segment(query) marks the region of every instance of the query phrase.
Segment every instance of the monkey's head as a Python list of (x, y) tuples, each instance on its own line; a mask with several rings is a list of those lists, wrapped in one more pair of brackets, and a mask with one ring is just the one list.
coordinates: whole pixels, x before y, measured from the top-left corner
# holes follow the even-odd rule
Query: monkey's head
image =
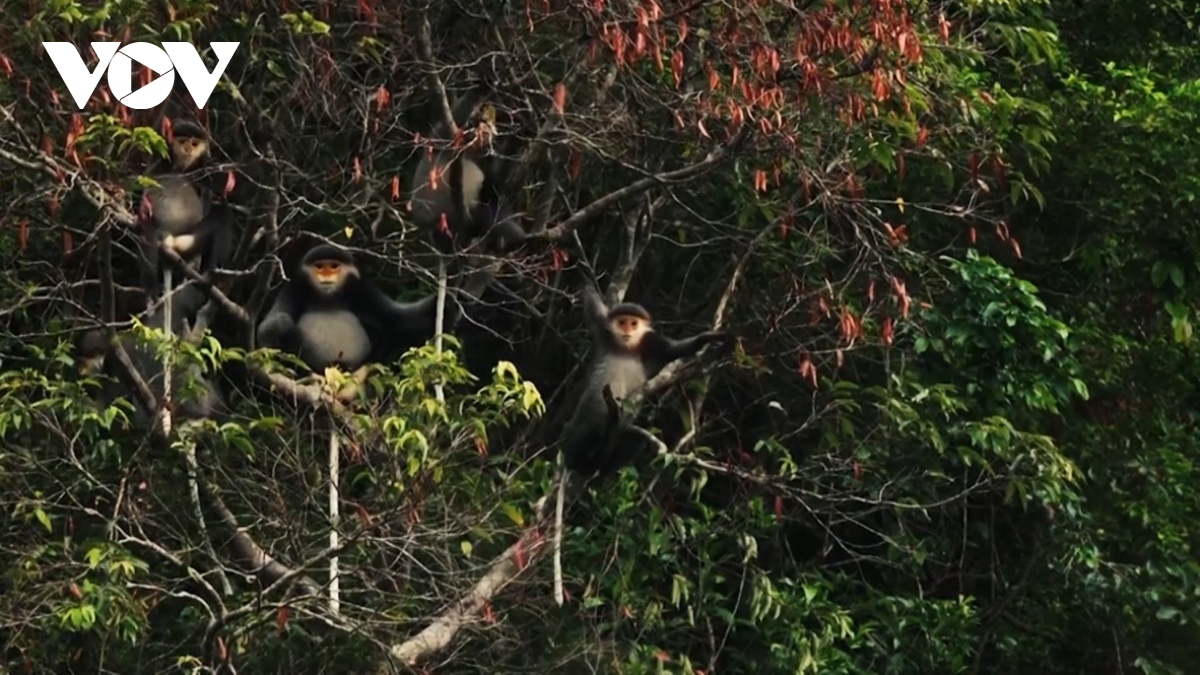
[(75, 351), (78, 370), (82, 376), (86, 377), (98, 374), (103, 368), (109, 346), (107, 337), (101, 329), (94, 329), (85, 332), (76, 338)]
[(303, 270), (314, 290), (323, 296), (331, 296), (344, 289), (349, 281), (359, 277), (359, 272), (349, 252), (338, 247), (327, 245), (321, 245), (309, 251), (303, 259)]
[(609, 328), (617, 343), (630, 351), (635, 350), (639, 347), (646, 334), (653, 330), (651, 316), (645, 308), (635, 303), (621, 303), (610, 310), (608, 316)]
[(207, 135), (203, 128), (193, 122), (181, 121), (174, 126), (172, 132), (171, 155), (175, 168), (180, 171), (185, 171), (193, 167), (210, 153), (209, 143)]

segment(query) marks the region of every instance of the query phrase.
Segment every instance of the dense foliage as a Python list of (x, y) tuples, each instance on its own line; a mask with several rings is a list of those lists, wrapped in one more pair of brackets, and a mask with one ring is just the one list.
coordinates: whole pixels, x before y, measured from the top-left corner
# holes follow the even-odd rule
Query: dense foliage
[[(1200, 234), (1190, 232), (1200, 196), (1200, 3), (1054, 0), (576, 1), (495, 2), (11, 0), (0, 26), (0, 534), (0, 669), (31, 673), (669, 672), (674, 673), (1188, 673), (1200, 660), (1200, 444), (1196, 431)], [(255, 348), (253, 326), (305, 249), (322, 240), (344, 245), (393, 298), (430, 294), (435, 260), (406, 207), (416, 165), (445, 106), (483, 72), (498, 92), (463, 138), (485, 137), (512, 161), (507, 185), (535, 242), (497, 267), (497, 281), (441, 352), (432, 343), (374, 371), (368, 394), (347, 409), (298, 382), (286, 356)], [(732, 357), (704, 357), (675, 372), (640, 418), (666, 448), (569, 495), (562, 554), (567, 603), (555, 605), (550, 561), (557, 431), (579, 391), (589, 347), (576, 296), (583, 261), (610, 295), (644, 303), (671, 336), (722, 328), (740, 337)], [(197, 118), (214, 137), (239, 225), (235, 262), (217, 275), (208, 334), (169, 338), (129, 320), (145, 306), (132, 243), (141, 173), (166, 150), (167, 119)], [(218, 377), (231, 413), (167, 431), (136, 422), (131, 401), (97, 408), (72, 356), (76, 334), (100, 324), (131, 332)], [(102, 83), (79, 111), (40, 42), (172, 41), (241, 43), (206, 107), (198, 112), (182, 87), (155, 111), (124, 108)], [(337, 558), (340, 605), (328, 602), (330, 559)], [(330, 471), (338, 477), (339, 517), (330, 520)]]

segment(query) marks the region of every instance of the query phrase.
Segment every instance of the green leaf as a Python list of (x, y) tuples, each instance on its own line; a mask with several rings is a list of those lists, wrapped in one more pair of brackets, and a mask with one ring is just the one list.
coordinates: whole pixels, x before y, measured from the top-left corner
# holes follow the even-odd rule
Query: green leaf
[(52, 532), (52, 524), (50, 518), (43, 509), (38, 508), (33, 512), (36, 518), (45, 528), (48, 532)]
[(515, 524), (519, 527), (524, 527), (525, 523), (524, 518), (519, 509), (510, 503), (505, 503), (502, 508), (506, 516)]

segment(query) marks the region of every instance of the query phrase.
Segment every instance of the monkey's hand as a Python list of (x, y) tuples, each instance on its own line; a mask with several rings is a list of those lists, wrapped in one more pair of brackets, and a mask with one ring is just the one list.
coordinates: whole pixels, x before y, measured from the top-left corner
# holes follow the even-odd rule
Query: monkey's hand
[(321, 377), (323, 387), (328, 394), (344, 405), (350, 405), (358, 396), (369, 371), (366, 367), (361, 367), (351, 374), (342, 373), (337, 367), (327, 367)]
[(350, 405), (358, 396), (360, 389), (360, 383), (356, 377), (350, 378), (334, 369), (327, 369), (324, 373), (313, 373), (298, 380), (297, 383), (307, 387), (315, 386), (321, 390), (323, 394), (327, 394), (343, 405)]
[(732, 351), (736, 343), (737, 339), (734, 335), (723, 332), (707, 332), (701, 335), (703, 346), (713, 346), (714, 350), (721, 354), (726, 354)]
[(325, 382), (324, 374), (312, 373), (309, 375), (296, 379), (297, 384), (308, 387), (314, 385), (323, 387)]
[(611, 388), (610, 384), (605, 384), (600, 392), (607, 409), (611, 412), (620, 409)]
[(286, 350), (293, 346), (297, 326), (291, 316), (281, 312), (268, 315), (259, 326), (257, 330), (257, 338), (260, 346)]

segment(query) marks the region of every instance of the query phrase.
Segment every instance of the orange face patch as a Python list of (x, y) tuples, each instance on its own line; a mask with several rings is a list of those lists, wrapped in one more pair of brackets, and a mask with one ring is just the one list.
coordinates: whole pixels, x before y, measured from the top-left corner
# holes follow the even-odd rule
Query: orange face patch
[(313, 277), (320, 283), (329, 283), (334, 282), (340, 279), (343, 273), (343, 264), (337, 261), (325, 260), (320, 260), (312, 263), (311, 265)]
[(650, 326), (645, 320), (635, 316), (625, 315), (620, 315), (610, 319), (610, 329), (618, 340), (629, 348), (634, 348), (638, 345)]
[(207, 150), (207, 142), (202, 138), (180, 137), (175, 139), (172, 145), (177, 165), (181, 168), (185, 168), (189, 167), (197, 161)]
[(616, 318), (614, 322), (618, 331), (623, 334), (630, 335), (635, 334), (639, 329), (641, 322), (640, 318), (628, 316), (621, 316)]

